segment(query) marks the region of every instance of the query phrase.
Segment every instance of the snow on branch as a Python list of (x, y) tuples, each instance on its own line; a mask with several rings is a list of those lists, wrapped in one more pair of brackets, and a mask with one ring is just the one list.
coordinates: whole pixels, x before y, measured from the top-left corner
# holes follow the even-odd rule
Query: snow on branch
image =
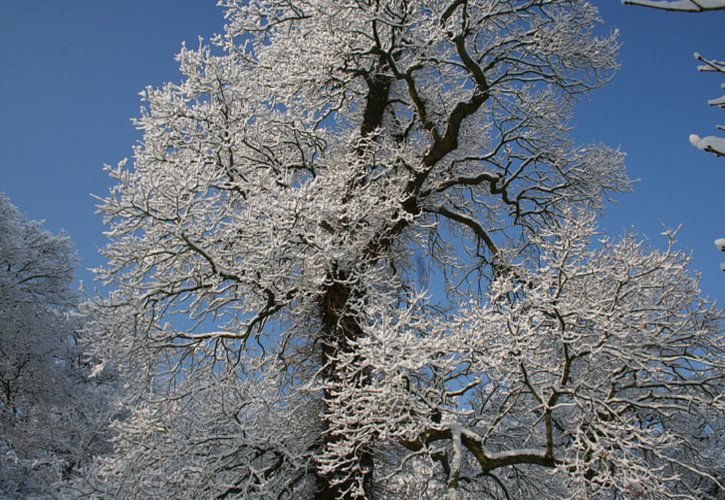
[[(711, 136), (701, 137), (695, 134), (691, 134), (689, 138), (692, 145), (699, 149), (713, 154), (719, 157), (725, 157), (725, 138), (716, 136)], [(694, 57), (703, 64), (699, 65), (697, 69), (704, 72), (713, 72), (725, 74), (725, 62), (713, 59), (707, 59), (698, 53), (694, 53)], [(721, 108), (725, 108), (725, 95), (707, 101), (710, 106)], [(725, 127), (717, 124), (716, 128), (720, 130), (725, 130)], [(725, 89), (725, 83), (721, 87)]]
[(708, 59), (704, 58), (701, 54), (695, 52), (694, 56), (697, 60), (703, 62), (703, 65), (698, 66), (698, 71), (713, 71), (721, 73), (725, 73), (725, 61), (720, 61), (712, 59)]
[(691, 134), (689, 137), (690, 143), (695, 147), (700, 150), (714, 154), (719, 157), (725, 156), (725, 138), (713, 136), (700, 137), (696, 134)]
[(632, 5), (655, 8), (660, 10), (684, 12), (699, 12), (719, 10), (725, 9), (725, 0), (675, 0), (671, 1), (661, 0), (624, 0), (623, 5)]

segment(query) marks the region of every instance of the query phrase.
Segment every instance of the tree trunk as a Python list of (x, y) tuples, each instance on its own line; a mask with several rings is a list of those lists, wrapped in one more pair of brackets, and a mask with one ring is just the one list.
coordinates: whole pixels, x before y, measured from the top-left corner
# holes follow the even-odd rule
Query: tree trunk
[[(340, 365), (338, 355), (353, 353), (354, 341), (364, 334), (356, 317), (347, 311), (347, 306), (354, 293), (349, 285), (340, 284), (348, 277), (343, 273), (338, 273), (337, 279), (329, 286), (320, 302), (320, 309), (322, 321), (321, 340), (321, 362), (323, 366), (322, 375), (326, 382), (340, 382), (346, 367)], [(319, 500), (331, 500), (345, 498), (363, 498), (372, 499), (374, 457), (369, 446), (365, 443), (359, 443), (348, 456), (340, 457), (341, 461), (356, 464), (356, 469), (361, 471), (362, 477), (354, 477), (342, 471), (338, 474), (334, 473), (323, 474), (319, 470), (315, 473), (318, 490), (315, 498)], [(330, 433), (330, 422), (327, 416), (333, 408), (329, 407), (334, 396), (326, 389), (323, 395), (325, 403), (325, 416), (323, 416), (323, 426), (322, 447), (327, 448), (342, 440), (342, 437)], [(369, 374), (363, 371), (353, 382), (358, 387), (362, 387), (370, 383)], [(349, 494), (360, 481), (362, 483), (364, 496)]]
[[(343, 270), (337, 270), (330, 276), (332, 285), (327, 287), (320, 302), (320, 310), (322, 325), (320, 334), (322, 375), (325, 381), (334, 383), (339, 381), (345, 367), (339, 366), (338, 355), (342, 353), (349, 354), (353, 352), (354, 340), (359, 338), (364, 334), (356, 317), (347, 310), (348, 304), (354, 293), (350, 286), (345, 284), (349, 277)], [(373, 474), (374, 460), (371, 446), (361, 442), (359, 447), (347, 457), (341, 458), (357, 465), (357, 469), (362, 472), (363, 477), (352, 477), (346, 474), (322, 474), (318, 469), (315, 473), (318, 490), (315, 498), (319, 500), (330, 500), (344, 498), (373, 498)], [(362, 137), (368, 136), (382, 125), (384, 113), (389, 101), (389, 95), (392, 78), (383, 74), (377, 75), (370, 74), (365, 77), (368, 87), (368, 94), (360, 132)], [(322, 445), (323, 449), (333, 445), (342, 438), (330, 433), (330, 422), (326, 415), (323, 419), (323, 430)], [(369, 374), (363, 371), (352, 383), (357, 387), (362, 387), (370, 383)], [(346, 492), (351, 491), (358, 482), (363, 483), (364, 497), (359, 495), (353, 496)], [(332, 395), (326, 390), (323, 395), (325, 403), (325, 415), (329, 414)], [(354, 196), (354, 191), (357, 185), (352, 184), (350, 196)], [(386, 65), (381, 57), (381, 67)], [(360, 155), (365, 154), (364, 150), (359, 150)]]

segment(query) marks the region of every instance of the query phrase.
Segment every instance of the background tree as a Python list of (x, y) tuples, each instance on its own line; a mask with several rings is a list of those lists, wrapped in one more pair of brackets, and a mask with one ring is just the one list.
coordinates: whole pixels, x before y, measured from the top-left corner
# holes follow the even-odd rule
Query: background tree
[(70, 477), (95, 454), (104, 449), (102, 422), (96, 418), (103, 411), (101, 390), (86, 380), (87, 368), (82, 350), (77, 345), (75, 333), (79, 325), (76, 311), (78, 296), (71, 287), (77, 259), (69, 238), (65, 234), (54, 235), (44, 230), (41, 223), (26, 220), (4, 194), (0, 193), (0, 461), (0, 495), (9, 497), (48, 496), (53, 490), (53, 483)]
[[(706, 444), (716, 437), (722, 412), (711, 393), (720, 382), (718, 315), (697, 298), (696, 286), (684, 276), (682, 255), (644, 256), (632, 239), (600, 257), (585, 251), (590, 225), (569, 208), (598, 209), (609, 191), (629, 189), (620, 153), (604, 146), (574, 144), (566, 122), (576, 98), (607, 82), (616, 67), (616, 35), (596, 36), (597, 10), (585, 1), (426, 1), (225, 1), (228, 25), (212, 44), (179, 53), (183, 82), (144, 91), (146, 106), (136, 124), (144, 134), (130, 169), (125, 162), (107, 169), (118, 182), (101, 207), (109, 225), (108, 266), (97, 273), (116, 290), (93, 305), (86, 331), (97, 337), (97, 354), (128, 377), (130, 419), (120, 424), (115, 456), (102, 460), (87, 478), (90, 486), (110, 495), (326, 498), (419, 497), (545, 494), (574, 497), (583, 493), (704, 494), (718, 487), (717, 463)], [(693, 413), (703, 422), (696, 438), (679, 424)], [(635, 348), (650, 333), (672, 348)], [(634, 351), (616, 354), (622, 342)], [(573, 302), (556, 312), (566, 296)], [(615, 473), (633, 464), (631, 474)], [(425, 282), (437, 293), (426, 296)]]

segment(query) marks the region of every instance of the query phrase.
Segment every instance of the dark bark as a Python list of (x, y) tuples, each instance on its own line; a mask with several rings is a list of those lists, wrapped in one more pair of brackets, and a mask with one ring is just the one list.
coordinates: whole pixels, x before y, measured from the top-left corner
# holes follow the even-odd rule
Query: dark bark
[[(348, 284), (341, 284), (349, 278), (344, 272), (338, 271), (332, 278), (332, 284), (326, 287), (325, 292), (320, 301), (320, 310), (322, 322), (321, 339), (321, 362), (323, 366), (322, 375), (327, 382), (341, 382), (342, 371), (346, 368), (339, 365), (338, 356), (342, 354), (350, 354), (354, 352), (354, 341), (364, 334), (355, 316), (350, 313), (347, 306), (351, 299), (356, 300), (355, 292)], [(356, 463), (363, 472), (363, 478), (351, 477), (342, 470), (338, 473), (326, 474), (316, 473), (318, 491), (315, 498), (319, 500), (330, 500), (342, 498), (372, 498), (373, 474), (374, 458), (371, 449), (364, 444), (346, 457), (340, 457), (344, 461)], [(332, 446), (342, 438), (330, 433), (330, 421), (323, 415), (323, 447)], [(361, 479), (365, 497), (353, 497), (343, 492), (349, 490)], [(369, 374), (362, 370), (352, 381), (354, 385), (361, 387), (369, 384)], [(323, 395), (326, 405), (334, 396), (326, 390)], [(345, 383), (350, 384), (351, 380), (347, 379)]]
[[(340, 381), (341, 370), (345, 369), (338, 364), (338, 355), (343, 353), (348, 354), (353, 351), (352, 341), (361, 337), (363, 332), (356, 318), (348, 309), (349, 300), (358, 298), (350, 285), (344, 284), (350, 277), (345, 270), (335, 270), (329, 278), (330, 285), (326, 287), (319, 304), (322, 323), (320, 333), (322, 376), (326, 381), (334, 383)], [(352, 498), (344, 491), (349, 491), (357, 481), (362, 481), (365, 498), (372, 498), (374, 458), (371, 449), (363, 444), (350, 457), (341, 457), (357, 464), (360, 470), (364, 471), (362, 478), (351, 477), (343, 473), (323, 474), (316, 470), (317, 492), (315, 498), (319, 500), (331, 500), (341, 498)], [(368, 136), (381, 126), (388, 101), (392, 79), (383, 75), (368, 75), (366, 79), (369, 90), (360, 131), (363, 137)], [(323, 426), (322, 447), (332, 446), (341, 438), (330, 433), (330, 422), (324, 415), (322, 421)], [(364, 371), (352, 382), (360, 387), (369, 384), (369, 377)], [(366, 183), (364, 171), (351, 187), (351, 194), (359, 183)], [(326, 406), (333, 396), (326, 391), (323, 395)], [(362, 149), (359, 154), (365, 154)]]
[(384, 75), (371, 75), (366, 78), (369, 90), (366, 102), (366, 106), (360, 131), (363, 138), (369, 135), (382, 125), (385, 110), (389, 102), (389, 96), (390, 86), (393, 80), (390, 76)]

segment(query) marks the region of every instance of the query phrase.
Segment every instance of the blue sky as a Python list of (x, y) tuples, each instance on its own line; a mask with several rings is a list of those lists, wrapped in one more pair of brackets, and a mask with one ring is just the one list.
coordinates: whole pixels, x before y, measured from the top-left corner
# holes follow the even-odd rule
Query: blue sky
[[(90, 194), (105, 195), (111, 185), (101, 166), (129, 156), (131, 147), (139, 138), (129, 119), (139, 114), (138, 92), (146, 86), (180, 79), (174, 57), (183, 40), (194, 47), (198, 36), (208, 37), (223, 27), (223, 12), (208, 0), (0, 0), (0, 100), (0, 189), (31, 219), (44, 219), (50, 231), (66, 230), (75, 242), (82, 261), (79, 277), (91, 281), (86, 269), (103, 263), (96, 249), (104, 244), (103, 227)], [(718, 268), (725, 255), (717, 252), (712, 240), (725, 236), (725, 160), (695, 150), (688, 142), (688, 134), (714, 135), (716, 123), (725, 123), (723, 113), (707, 107), (706, 101), (721, 94), (722, 77), (696, 72), (695, 50), (709, 57), (725, 59), (725, 12), (677, 14), (623, 6), (616, 0), (597, 0), (606, 29), (621, 29), (620, 71), (614, 81), (580, 105), (573, 121), (576, 136), (583, 142), (603, 142), (627, 152), (629, 174), (638, 180), (634, 193), (618, 195), (602, 219), (604, 229), (615, 235), (631, 227), (658, 245), (662, 228), (682, 226), (680, 244), (694, 254), (694, 267), (702, 272), (703, 292), (721, 303), (725, 302), (725, 274)]]

